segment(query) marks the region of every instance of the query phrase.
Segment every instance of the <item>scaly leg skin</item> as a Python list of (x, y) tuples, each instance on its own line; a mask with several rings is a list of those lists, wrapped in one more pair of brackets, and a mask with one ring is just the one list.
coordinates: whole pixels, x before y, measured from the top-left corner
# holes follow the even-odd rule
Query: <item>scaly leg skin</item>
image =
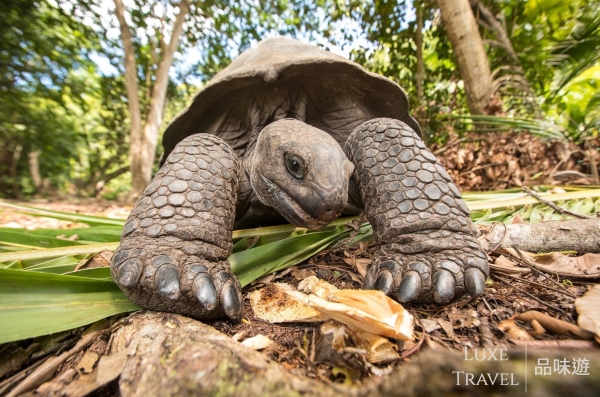
[(369, 121), (356, 128), (345, 144), (346, 155), (355, 164), (354, 179), (367, 217), (374, 229), (374, 241), (379, 247), (367, 272), (364, 284), (365, 289), (378, 289), (401, 302), (415, 301), (425, 303), (434, 301), (442, 305), (465, 292), (474, 297), (482, 293), (489, 270), (486, 256), (477, 239), (477, 232), (469, 217), (469, 211), (452, 179), (414, 131), (406, 124), (397, 120), (382, 118)]
[(205, 134), (196, 134), (185, 139), (177, 145), (151, 183), (146, 189), (128, 219), (123, 230), (121, 243), (111, 262), (111, 275), (129, 299), (145, 308), (178, 313), (201, 319), (217, 318), (226, 315), (236, 321), (241, 320), (243, 308), (239, 281), (232, 275), (227, 258), (232, 250), (231, 234), (234, 220), (238, 178), (236, 157), (230, 147), (217, 137)]

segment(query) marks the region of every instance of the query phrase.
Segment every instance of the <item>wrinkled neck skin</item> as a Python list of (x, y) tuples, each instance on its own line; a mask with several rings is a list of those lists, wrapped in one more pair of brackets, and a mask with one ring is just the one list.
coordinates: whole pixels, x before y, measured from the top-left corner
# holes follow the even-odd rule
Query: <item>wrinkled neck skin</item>
[[(328, 134), (299, 120), (288, 118), (274, 121), (261, 130), (254, 146), (242, 160), (243, 172), (240, 189), (240, 195), (248, 195), (246, 199), (239, 197), (238, 202), (245, 200), (247, 206), (253, 206), (251, 202), (253, 197), (263, 205), (274, 209), (290, 223), (310, 229), (320, 229), (339, 216), (346, 206), (348, 199), (348, 184), (354, 168), (352, 163), (348, 160), (339, 144)], [(252, 192), (242, 186), (250, 184)]]

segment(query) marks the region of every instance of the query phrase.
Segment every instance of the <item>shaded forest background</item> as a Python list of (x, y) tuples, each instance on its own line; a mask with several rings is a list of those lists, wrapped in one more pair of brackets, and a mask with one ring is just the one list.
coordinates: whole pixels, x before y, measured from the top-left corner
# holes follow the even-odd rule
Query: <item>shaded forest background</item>
[(425, 138), (463, 189), (482, 190), (537, 183), (563, 183), (598, 184), (600, 112), (600, 1), (566, 0), (413, 0), (313, 0), (224, 1), (58, 0), (5, 0), (0, 3), (0, 198), (72, 195), (135, 199), (147, 184), (160, 158), (160, 134), (170, 119), (183, 109), (202, 85), (247, 47), (268, 36), (283, 35), (294, 37), (346, 55), (369, 70), (387, 76), (401, 85), (408, 94), (413, 114), (423, 126)]

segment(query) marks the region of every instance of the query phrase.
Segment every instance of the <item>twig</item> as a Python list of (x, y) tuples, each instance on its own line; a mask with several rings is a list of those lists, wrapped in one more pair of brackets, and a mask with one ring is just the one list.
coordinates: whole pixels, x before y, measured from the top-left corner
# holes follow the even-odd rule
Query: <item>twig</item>
[(562, 208), (555, 204), (543, 198), (537, 193), (527, 187), (523, 187), (523, 189), (526, 193), (530, 195), (542, 203), (550, 207), (556, 211), (564, 215), (569, 215), (576, 218), (583, 219), (594, 219), (596, 218), (587, 215), (581, 214)]
[(486, 164), (474, 167), (471, 169), (467, 171), (462, 172), (458, 175), (460, 176), (464, 175), (487, 168), (495, 166), (501, 165), (504, 163), (497, 162), (499, 163), (494, 163)]
[(420, 349), (426, 337), (426, 333), (424, 332), (420, 335), (422, 336), (418, 343), (410, 349), (403, 353), (398, 357), (382, 361), (383, 362), (381, 362), (377, 364), (384, 365), (390, 364), (394, 362), (401, 361), (413, 354)]
[(444, 152), (448, 149), (457, 145), (468, 140), (470, 138), (462, 138), (457, 140), (449, 142), (445, 145), (438, 149), (433, 152), (435, 156), (436, 155), (437, 156)]
[[(566, 311), (562, 309), (545, 302), (524, 290), (523, 289), (519, 289), (520, 292), (524, 294), (533, 299), (539, 303), (548, 307), (563, 314), (567, 314), (567, 312)], [(508, 281), (503, 279), (502, 277), (499, 277), (496, 273), (495, 278), (502, 283), (508, 286), (515, 288), (516, 286)]]
[(522, 278), (508, 274), (503, 274), (503, 276), (505, 276), (521, 281), (546, 289), (559, 293), (561, 293), (570, 297), (577, 300), (577, 296), (574, 295), (566, 291), (562, 291), (558, 289), (547, 286), (527, 279)]

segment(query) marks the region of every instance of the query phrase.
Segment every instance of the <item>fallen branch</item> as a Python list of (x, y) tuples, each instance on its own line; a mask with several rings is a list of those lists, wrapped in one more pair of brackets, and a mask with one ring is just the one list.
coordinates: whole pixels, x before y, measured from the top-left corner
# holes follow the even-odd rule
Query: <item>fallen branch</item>
[[(465, 396), (481, 395), (481, 387), (465, 387), (464, 374), (457, 386), (457, 370), (475, 374), (475, 380), (479, 379), (480, 374), (512, 373), (517, 386), (494, 386), (495, 395), (512, 395), (525, 389), (525, 370), (529, 371), (528, 388), (537, 395), (557, 396), (570, 394), (575, 389), (580, 396), (595, 396), (600, 386), (600, 352), (592, 350), (560, 352), (546, 351), (535, 353), (529, 352), (526, 364), (524, 350), (506, 352), (507, 360), (466, 361), (463, 353), (432, 351), (420, 353), (415, 361), (405, 363), (388, 376), (368, 378), (361, 386), (346, 387), (336, 384), (329, 384), (294, 375), (261, 354), (245, 347), (207, 325), (178, 315), (152, 312), (142, 312), (130, 316), (125, 324), (114, 333), (111, 342), (111, 355), (126, 350), (131, 346), (136, 346), (136, 352), (130, 356), (125, 365), (119, 381), (119, 393), (124, 396), (141, 396), (154, 395), (158, 389), (161, 395), (200, 395), (291, 396), (307, 394), (313, 396), (403, 396), (459, 394)], [(580, 357), (589, 360), (589, 376), (532, 376), (538, 357), (553, 359), (566, 357)]]
[(486, 242), (489, 247), (512, 248), (534, 253), (543, 252), (577, 251), (579, 253), (600, 253), (600, 218), (592, 219), (523, 224), (497, 225), (479, 227), (484, 234), (479, 238)]

